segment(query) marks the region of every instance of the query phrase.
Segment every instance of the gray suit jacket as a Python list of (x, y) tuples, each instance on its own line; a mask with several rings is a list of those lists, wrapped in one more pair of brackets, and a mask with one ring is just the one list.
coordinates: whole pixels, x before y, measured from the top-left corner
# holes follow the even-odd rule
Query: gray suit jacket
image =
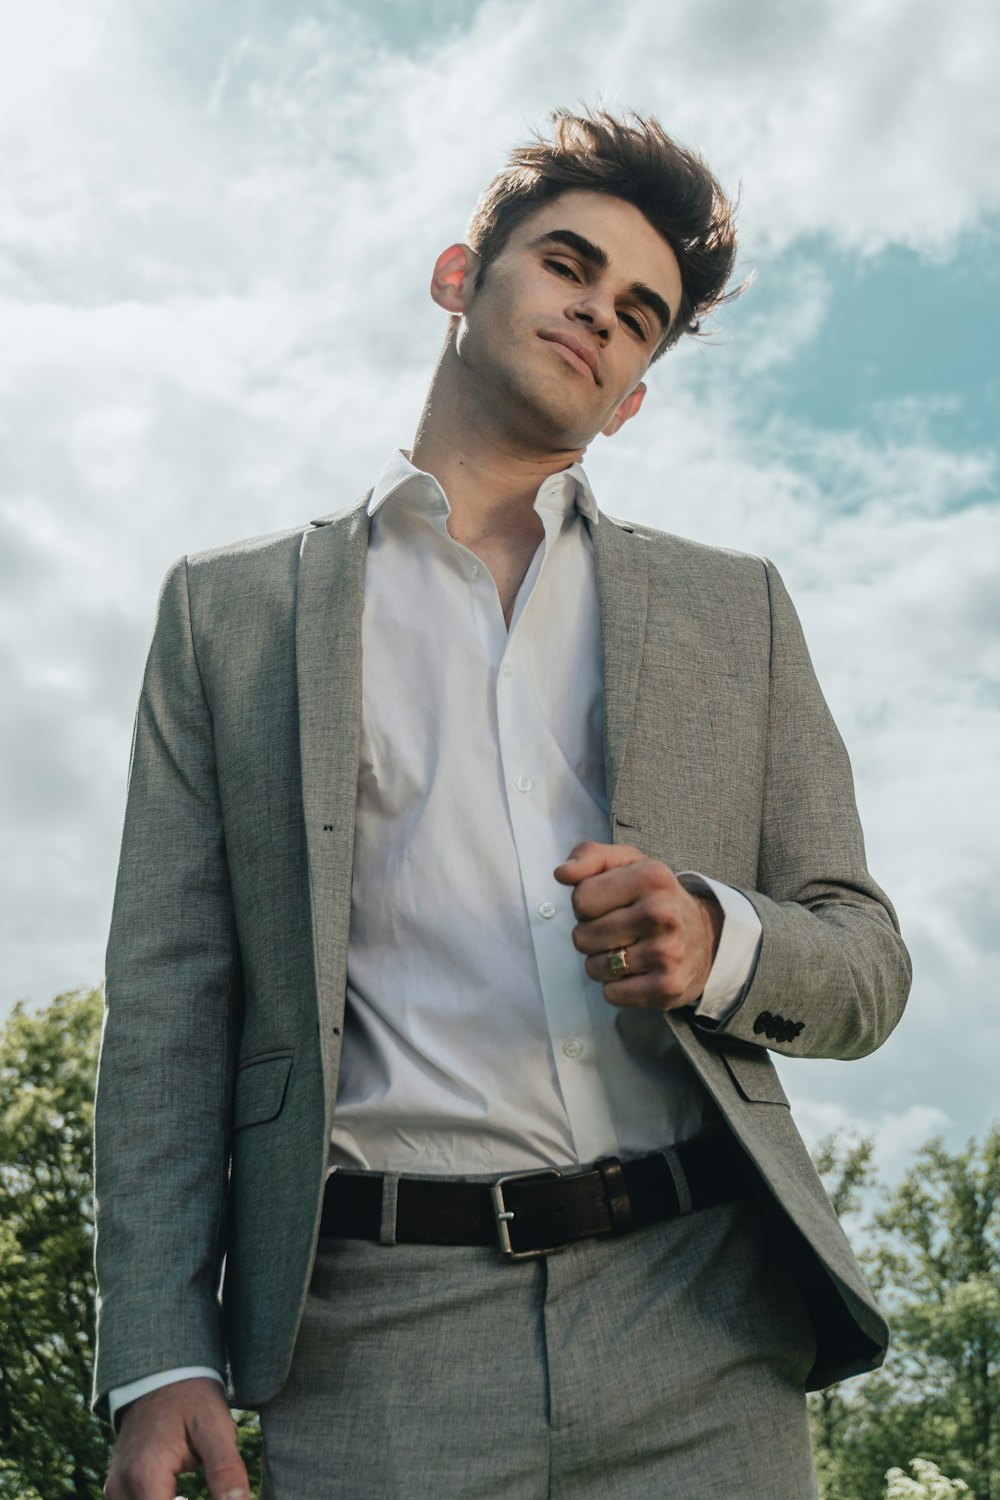
[[(368, 522), (364, 503), (305, 528), (180, 561), (166, 577), (138, 710), (121, 862), (107, 962), (107, 1008), (96, 1108), (98, 1332), (95, 1402), (111, 1388), (161, 1369), (199, 1363), (230, 1371), (232, 1402), (251, 1407), (272, 1397), (286, 1377), (316, 1244), (343, 1024), (361, 696), (361, 619)], [(887, 1333), (793, 1122), (767, 1047), (792, 1056), (862, 1057), (887, 1038), (905, 1003), (910, 969), (890, 904), (867, 873), (847, 756), (816, 682), (793, 608), (771, 564), (603, 518), (593, 530), (603, 633), (607, 785), (614, 836), (679, 869), (695, 868), (745, 891), (764, 928), (759, 962), (747, 996), (727, 1022), (711, 1030), (686, 1011), (665, 1018), (745, 1152), (750, 1178), (805, 1289), (817, 1329), (816, 1386), (880, 1362)]]

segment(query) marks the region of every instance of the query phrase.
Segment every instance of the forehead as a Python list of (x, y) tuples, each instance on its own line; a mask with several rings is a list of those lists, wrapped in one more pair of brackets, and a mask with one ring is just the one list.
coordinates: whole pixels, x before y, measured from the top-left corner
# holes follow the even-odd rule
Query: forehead
[(560, 229), (572, 230), (603, 250), (607, 256), (609, 274), (627, 285), (636, 282), (644, 283), (660, 293), (674, 310), (679, 304), (681, 289), (680, 271), (674, 251), (633, 204), (606, 194), (582, 190), (570, 190), (545, 204), (516, 227), (507, 243), (510, 248), (522, 247), (552, 231)]

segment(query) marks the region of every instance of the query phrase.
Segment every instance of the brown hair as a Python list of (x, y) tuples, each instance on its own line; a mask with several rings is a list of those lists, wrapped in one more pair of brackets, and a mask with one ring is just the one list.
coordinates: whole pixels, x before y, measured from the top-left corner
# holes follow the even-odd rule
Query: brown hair
[(602, 109), (579, 116), (561, 108), (552, 114), (553, 133), (551, 141), (537, 132), (533, 142), (513, 148), (505, 167), (481, 193), (467, 232), (468, 243), (482, 261), (476, 284), (481, 283), (486, 267), (500, 253), (514, 229), (544, 205), (572, 188), (602, 192), (635, 205), (674, 251), (681, 272), (682, 296), (670, 329), (653, 358), (674, 345), (684, 333), (698, 334), (704, 314), (743, 291), (745, 283), (727, 292), (736, 254), (734, 206), (700, 156), (669, 138), (656, 118), (631, 114), (621, 121)]

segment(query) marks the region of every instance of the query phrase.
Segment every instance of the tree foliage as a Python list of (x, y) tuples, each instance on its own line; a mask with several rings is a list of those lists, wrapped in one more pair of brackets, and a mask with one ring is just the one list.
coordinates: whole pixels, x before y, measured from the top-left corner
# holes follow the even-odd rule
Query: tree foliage
[(62, 995), (38, 1015), (16, 1005), (0, 1037), (0, 1496), (25, 1500), (99, 1496), (108, 1454), (108, 1440), (88, 1409), (93, 1321), (91, 1146), (93, 1080), (100, 1019), (100, 994)]
[[(873, 1141), (867, 1137), (852, 1139), (839, 1134), (821, 1141), (814, 1152), (814, 1160), (837, 1214), (841, 1219), (858, 1213), (864, 1192), (874, 1182)], [(833, 1386), (809, 1396), (809, 1403), (814, 1455), (821, 1490), (826, 1500), (848, 1500), (840, 1486), (840, 1466), (851, 1411), (841, 1386)]]
[[(862, 1500), (879, 1493), (881, 1478), (906, 1454), (931, 1463), (966, 1483), (976, 1500), (1000, 1500), (1000, 1127), (994, 1126), (982, 1141), (951, 1154), (937, 1138), (920, 1149), (913, 1166), (873, 1215), (865, 1261), (893, 1327), (893, 1342), (883, 1371), (811, 1399), (819, 1471), (827, 1500)], [(842, 1180), (846, 1154), (833, 1147), (818, 1163), (836, 1185)]]
[[(0, 1032), (0, 1500), (100, 1500), (110, 1458), (110, 1432), (89, 1408), (94, 1324), (92, 1161), (93, 1096), (102, 1007), (100, 991), (62, 995), (38, 1013), (17, 1004)], [(255, 1417), (237, 1413), (240, 1448), (254, 1484), (260, 1474), (259, 1433)], [(180, 1481), (178, 1493), (195, 1500), (209, 1500), (201, 1479), (191, 1476)]]

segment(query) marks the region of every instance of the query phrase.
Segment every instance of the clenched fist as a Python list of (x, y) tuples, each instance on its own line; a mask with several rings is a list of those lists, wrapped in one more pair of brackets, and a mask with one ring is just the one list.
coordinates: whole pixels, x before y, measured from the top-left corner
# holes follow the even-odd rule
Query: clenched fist
[(723, 912), (714, 895), (688, 892), (668, 866), (629, 846), (579, 843), (554, 873), (557, 881), (574, 887), (572, 903), (578, 922), (572, 933), (575, 947), (586, 956), (586, 974), (603, 985), (604, 996), (612, 1005), (670, 1010), (694, 1004), (702, 994), (714, 961), (723, 924)]

